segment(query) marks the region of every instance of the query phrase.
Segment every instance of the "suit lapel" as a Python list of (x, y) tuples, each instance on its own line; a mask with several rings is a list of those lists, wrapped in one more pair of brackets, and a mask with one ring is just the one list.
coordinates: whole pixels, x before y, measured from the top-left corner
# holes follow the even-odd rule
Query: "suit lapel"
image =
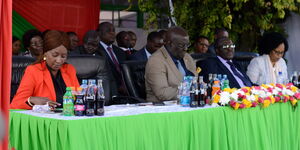
[(143, 60), (148, 60), (146, 52), (146, 51), (145, 47), (142, 52), (142, 56)]
[(162, 47), (161, 52), (166, 60), (166, 61), (170, 67), (170, 68), (173, 72), (175, 76), (176, 76), (179, 81), (182, 81), (183, 77), (183, 76), (178, 69), (175, 64), (171, 57), (167, 51), (164, 47)]

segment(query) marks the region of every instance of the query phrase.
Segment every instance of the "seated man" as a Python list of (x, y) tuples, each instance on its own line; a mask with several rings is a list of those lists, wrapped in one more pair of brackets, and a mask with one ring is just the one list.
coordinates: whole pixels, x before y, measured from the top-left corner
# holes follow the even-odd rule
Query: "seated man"
[(159, 32), (154, 31), (150, 33), (149, 33), (147, 37), (147, 42), (146, 46), (137, 52), (130, 56), (129, 57), (130, 60), (141, 60), (147, 61), (152, 54), (157, 50), (162, 47), (164, 42), (163, 43), (163, 38), (161, 36)]
[(248, 86), (252, 86), (252, 84), (249, 78), (243, 70), (241, 70), (239, 66), (232, 61), (232, 59), (234, 56), (235, 49), (234, 51), (235, 46), (229, 38), (225, 37), (221, 38), (216, 41), (216, 51), (217, 57), (211, 58), (209, 58), (201, 62), (202, 63), (198, 62), (197, 64), (202, 70), (200, 73), (200, 75), (204, 76), (204, 80), (208, 82), (208, 75), (209, 73), (216, 74), (226, 74), (228, 78), (229, 82), (229, 86), (232, 88), (238, 88)]
[(145, 80), (147, 97), (147, 101), (154, 102), (161, 102), (167, 100), (177, 100), (178, 87), (183, 80), (183, 76), (192, 76), (196, 75), (196, 66), (192, 58), (186, 51), (190, 45), (189, 41), (189, 37), (187, 33), (183, 28), (179, 27), (173, 27), (168, 29), (166, 39), (166, 45), (155, 52), (149, 59), (146, 66), (145, 73)]
[(76, 47), (75, 50), (71, 51), (69, 55), (76, 55), (83, 54), (97, 56), (103, 56), (103, 54), (98, 50), (99, 46), (100, 37), (99, 37), (97, 32), (93, 30), (88, 30), (90, 31), (86, 32), (83, 38), (83, 45)]

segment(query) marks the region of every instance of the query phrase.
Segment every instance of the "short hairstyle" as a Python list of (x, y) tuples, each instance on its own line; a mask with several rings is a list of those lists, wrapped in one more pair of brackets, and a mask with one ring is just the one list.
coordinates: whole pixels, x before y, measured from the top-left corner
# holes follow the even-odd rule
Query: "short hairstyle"
[(71, 35), (77, 36), (77, 34), (75, 32), (71, 31), (65, 33), (69, 36), (73, 36)]
[(216, 28), (215, 31), (215, 35), (217, 35), (222, 32), (229, 32), (224, 28)]
[(30, 46), (30, 42), (32, 38), (36, 36), (40, 36), (42, 39), (42, 33), (39, 31), (35, 29), (30, 29), (32, 30), (29, 30), (26, 32), (25, 33), (23, 36), (23, 44), (25, 48), (31, 47)]
[(112, 23), (108, 22), (103, 22), (99, 24), (96, 30), (96, 31), (100, 33), (100, 29), (101, 30), (105, 27), (109, 25), (112, 25)]
[(136, 36), (136, 34), (132, 31), (127, 31), (130, 36)]
[(285, 52), (289, 51), (288, 50), (288, 43), (285, 37), (281, 34), (277, 32), (266, 32), (268, 33), (264, 33), (263, 36), (259, 42), (258, 47), (260, 55), (265, 54), (270, 54), (270, 52), (276, 48), (282, 43), (284, 43), (285, 48)]
[(152, 31), (154, 32), (150, 32), (147, 37), (147, 41), (153, 41), (157, 38), (163, 39), (162, 38), (162, 37), (160, 33), (156, 31)]
[(12, 43), (16, 42), (16, 41), (20, 40), (18, 37), (14, 36), (12, 38)]
[(65, 46), (67, 50), (68, 49), (70, 48), (70, 41), (68, 35), (64, 32), (55, 30), (51, 30), (49, 31), (45, 34), (43, 48), (43, 53), (46, 53), (48, 51), (58, 47), (61, 45)]
[(122, 42), (122, 38), (123, 40), (126, 36), (130, 36), (129, 35), (127, 31), (121, 31), (116, 35), (116, 39), (117, 43), (118, 43)]
[(207, 36), (201, 35), (196, 38), (196, 42), (197, 42), (201, 39), (205, 39), (209, 41), (209, 38)]
[(221, 42), (222, 43), (225, 41), (232, 40), (230, 38), (226, 37), (220, 37), (222, 38), (218, 38), (215, 43), (214, 47), (217, 49), (221, 46)]
[(94, 39), (99, 38), (99, 37), (98, 33), (94, 30), (88, 30), (90, 31), (86, 32), (83, 38), (83, 42), (86, 43), (87, 42), (89, 38), (93, 38)]

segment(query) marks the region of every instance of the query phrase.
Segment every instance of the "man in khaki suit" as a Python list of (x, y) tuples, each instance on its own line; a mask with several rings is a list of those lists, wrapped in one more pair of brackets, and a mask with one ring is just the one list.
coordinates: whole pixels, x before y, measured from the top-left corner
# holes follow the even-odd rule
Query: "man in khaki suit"
[(189, 37), (187, 33), (183, 28), (179, 27), (173, 27), (167, 30), (166, 45), (161, 48), (154, 53), (149, 59), (146, 66), (145, 76), (145, 80), (147, 97), (147, 101), (154, 102), (161, 102), (167, 100), (177, 100), (178, 87), (182, 81), (184, 76), (192, 75), (191, 76), (196, 75), (196, 66), (194, 61), (190, 55), (186, 52), (189, 46), (190, 46)]

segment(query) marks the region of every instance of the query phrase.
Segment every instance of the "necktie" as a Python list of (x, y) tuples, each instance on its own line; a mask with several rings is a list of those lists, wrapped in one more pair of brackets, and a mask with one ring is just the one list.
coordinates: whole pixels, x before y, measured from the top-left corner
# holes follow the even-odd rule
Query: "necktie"
[(113, 62), (118, 72), (121, 72), (119, 64), (114, 54), (113, 53), (112, 48), (111, 47), (107, 47), (107, 49), (109, 53), (109, 55), (110, 55)]
[(177, 60), (177, 63), (176, 64), (178, 69), (184, 77), (186, 75), (186, 73), (180, 61), (181, 60)]
[(130, 49), (129, 49), (125, 51), (128, 55), (131, 55), (132, 54)]
[(107, 47), (107, 49), (116, 68), (116, 69), (120, 75), (121, 77), (121, 86), (124, 91), (122, 92), (125, 92), (121, 94), (128, 95), (128, 91), (126, 86), (125, 83), (123, 75), (119, 64), (116, 58), (113, 53), (113, 51), (111, 47)]
[(245, 86), (252, 86), (251, 82), (241, 74), (238, 72), (235, 66), (232, 62), (228, 61), (226, 62), (229, 64), (232, 71), (234, 75), (241, 79)]

